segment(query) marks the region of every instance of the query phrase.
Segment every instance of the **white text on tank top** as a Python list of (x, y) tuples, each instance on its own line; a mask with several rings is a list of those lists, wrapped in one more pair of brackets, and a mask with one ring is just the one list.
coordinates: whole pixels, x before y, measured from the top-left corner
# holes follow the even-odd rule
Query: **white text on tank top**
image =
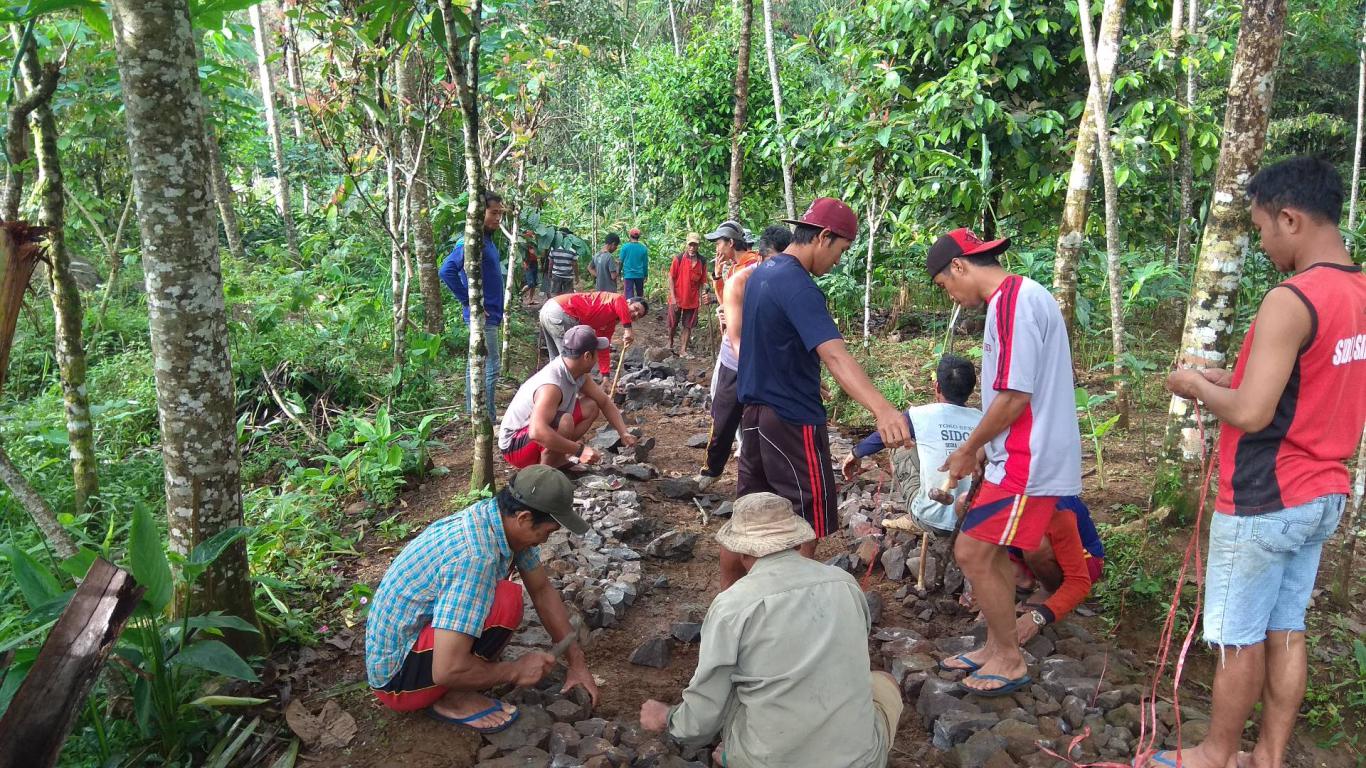
[[(946, 475), (938, 470), (948, 458), (968, 437), (982, 419), (982, 412), (978, 409), (946, 403), (936, 403), (909, 408), (906, 412), (911, 421), (920, 468), (920, 488), (910, 503), (912, 515), (916, 518), (940, 530), (954, 530), (956, 521), (953, 506), (940, 504), (929, 498), (928, 491), (940, 487)], [(965, 477), (959, 483), (954, 493), (955, 497), (967, 492), (971, 484), (971, 477)]]

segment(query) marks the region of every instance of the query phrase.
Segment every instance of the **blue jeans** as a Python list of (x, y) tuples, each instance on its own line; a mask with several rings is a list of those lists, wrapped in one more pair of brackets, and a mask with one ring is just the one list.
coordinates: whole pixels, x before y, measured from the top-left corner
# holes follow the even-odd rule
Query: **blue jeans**
[(645, 277), (635, 278), (628, 277), (623, 279), (624, 283), (624, 294), (627, 299), (640, 298), (644, 298), (644, 289)]
[[(484, 330), (484, 343), (486, 352), (485, 373), (485, 385), (489, 420), (496, 424), (495, 386), (501, 373), (501, 349), (500, 326), (486, 326)], [(466, 413), (473, 413), (471, 371), (467, 366), (466, 386)]]
[(1210, 541), (1205, 588), (1204, 637), (1210, 645), (1245, 646), (1263, 642), (1270, 631), (1304, 631), (1305, 615), (1318, 570), (1323, 544), (1332, 536), (1344, 511), (1346, 497), (1342, 494), (1328, 494), (1296, 507), (1253, 516), (1214, 514), (1210, 526)]

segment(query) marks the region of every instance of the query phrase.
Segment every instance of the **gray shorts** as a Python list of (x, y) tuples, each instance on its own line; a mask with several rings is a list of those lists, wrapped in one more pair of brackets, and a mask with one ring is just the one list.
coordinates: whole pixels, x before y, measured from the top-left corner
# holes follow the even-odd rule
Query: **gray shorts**
[(547, 338), (548, 348), (554, 357), (563, 353), (563, 339), (568, 330), (578, 324), (575, 319), (567, 315), (559, 303), (555, 301), (546, 301), (539, 312), (539, 322)]

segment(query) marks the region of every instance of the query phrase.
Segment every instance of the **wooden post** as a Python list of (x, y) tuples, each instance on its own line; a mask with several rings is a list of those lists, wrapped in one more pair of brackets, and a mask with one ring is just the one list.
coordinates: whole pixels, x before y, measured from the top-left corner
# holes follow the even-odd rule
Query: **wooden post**
[(100, 558), (94, 564), (45, 641), (38, 657), (0, 722), (0, 768), (42, 768), (55, 765), (67, 736), (105, 660), (144, 592), (128, 573)]

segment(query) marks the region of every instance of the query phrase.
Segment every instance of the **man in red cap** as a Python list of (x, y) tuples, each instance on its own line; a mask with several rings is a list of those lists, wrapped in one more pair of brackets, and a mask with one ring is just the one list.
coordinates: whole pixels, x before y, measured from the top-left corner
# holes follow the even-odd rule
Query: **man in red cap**
[(970, 582), (988, 628), (985, 647), (941, 661), (942, 668), (969, 672), (960, 686), (978, 696), (1001, 696), (1031, 684), (1017, 638), (1013, 583), (1007, 547), (1028, 551), (1038, 550), (1060, 498), (1081, 494), (1081, 450), (1068, 335), (1058, 304), (1043, 286), (1032, 280), (1005, 271), (997, 257), (1009, 247), (1008, 237), (985, 243), (967, 229), (957, 229), (937, 239), (926, 257), (929, 277), (962, 307), (987, 306), (981, 375), (984, 416), (978, 426), (942, 466), (953, 484), (977, 470), (985, 449), (985, 479), (971, 509), (966, 512), (954, 549), (957, 561)]
[[(857, 216), (845, 203), (832, 198), (818, 198), (798, 220), (786, 221), (796, 228), (788, 248), (752, 269), (745, 288), (742, 316), (744, 342), (739, 349), (738, 394), (744, 409), (737, 495), (770, 491), (791, 501), (796, 511), (812, 525), (818, 539), (838, 529), (835, 488), (820, 378), (822, 361), (844, 391), (873, 413), (885, 444), (898, 447), (908, 443), (909, 433), (904, 417), (875, 387), (847, 349), (813, 277), (830, 272), (858, 234)], [(721, 551), (721, 586), (723, 590), (745, 573), (741, 562)], [(817, 547), (814, 540), (801, 545), (801, 554), (812, 558)]]

